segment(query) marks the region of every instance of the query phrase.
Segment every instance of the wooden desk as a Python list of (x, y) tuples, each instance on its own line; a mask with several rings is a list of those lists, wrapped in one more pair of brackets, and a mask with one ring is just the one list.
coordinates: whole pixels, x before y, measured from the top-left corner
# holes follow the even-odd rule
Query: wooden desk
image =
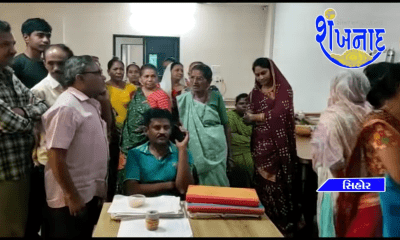
[(310, 160), (311, 162), (311, 147), (310, 140), (311, 142), (311, 137), (300, 136), (296, 134), (296, 148), (298, 157), (304, 160)]
[[(265, 214), (261, 219), (193, 219), (189, 219), (193, 234), (194, 237), (284, 237), (281, 233)], [(107, 212), (111, 204), (112, 203), (104, 203), (97, 225), (93, 233), (93, 237), (117, 237), (120, 225), (120, 221), (112, 220)]]

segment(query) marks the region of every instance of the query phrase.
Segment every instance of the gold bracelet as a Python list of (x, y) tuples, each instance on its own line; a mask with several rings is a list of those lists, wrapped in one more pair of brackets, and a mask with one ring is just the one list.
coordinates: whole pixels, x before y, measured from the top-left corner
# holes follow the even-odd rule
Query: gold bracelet
[(253, 114), (253, 119), (258, 122), (262, 122), (265, 121), (265, 113), (261, 113), (259, 114)]

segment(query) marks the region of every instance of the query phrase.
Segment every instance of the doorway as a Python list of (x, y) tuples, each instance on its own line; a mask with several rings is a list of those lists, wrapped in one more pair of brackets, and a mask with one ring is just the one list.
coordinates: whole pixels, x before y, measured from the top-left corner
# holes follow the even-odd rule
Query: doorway
[(167, 57), (172, 57), (178, 61), (180, 60), (180, 56), (179, 45), (180, 41), (179, 37), (150, 36), (122, 35), (117, 35), (113, 34), (113, 55), (119, 58), (126, 66), (134, 62), (138, 65), (141, 66), (148, 63), (153, 64), (157, 69), (157, 73), (160, 81), (163, 75), (164, 69), (162, 63)]

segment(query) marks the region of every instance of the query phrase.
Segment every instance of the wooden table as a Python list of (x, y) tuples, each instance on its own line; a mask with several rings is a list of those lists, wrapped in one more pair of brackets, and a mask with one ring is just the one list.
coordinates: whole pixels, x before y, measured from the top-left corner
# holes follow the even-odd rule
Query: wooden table
[(296, 148), (298, 157), (302, 160), (310, 160), (311, 162), (311, 145), (310, 143), (311, 139), (311, 135), (310, 137), (300, 136), (296, 134)]
[[(189, 219), (193, 234), (194, 237), (284, 237), (281, 233), (265, 214), (261, 219), (248, 219), (250, 218), (242, 219)], [(120, 221), (112, 220), (107, 212), (111, 204), (112, 203), (104, 203), (97, 225), (93, 233), (93, 237), (117, 237), (120, 225)]]
[(317, 180), (317, 176), (312, 167), (312, 162), (311, 147), (310, 140), (311, 142), (311, 137), (300, 136), (296, 134), (296, 145), (297, 153), (299, 160), (301, 164), (302, 180), (302, 197), (301, 202), (305, 219), (307, 226), (307, 231), (311, 234), (316, 231), (314, 228), (315, 227), (313, 223), (314, 217), (316, 214), (316, 209), (317, 195), (316, 191), (318, 186)]

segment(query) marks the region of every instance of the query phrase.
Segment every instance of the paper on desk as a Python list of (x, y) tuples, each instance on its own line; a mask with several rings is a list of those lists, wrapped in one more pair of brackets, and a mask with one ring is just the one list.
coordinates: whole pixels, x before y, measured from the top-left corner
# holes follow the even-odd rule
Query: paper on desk
[(117, 237), (194, 237), (190, 225), (189, 220), (186, 218), (182, 218), (178, 219), (159, 219), (159, 226), (157, 230), (151, 231), (147, 230), (146, 225), (145, 219), (123, 220), (121, 222), (119, 230)]
[(150, 210), (156, 210), (160, 213), (178, 213), (181, 208), (180, 203), (180, 198), (173, 196), (164, 196), (166, 195), (155, 197), (146, 197), (145, 202), (143, 205), (137, 208), (133, 208), (129, 206), (128, 196), (120, 195), (115, 195), (108, 211), (108, 213), (113, 214), (144, 214)]

